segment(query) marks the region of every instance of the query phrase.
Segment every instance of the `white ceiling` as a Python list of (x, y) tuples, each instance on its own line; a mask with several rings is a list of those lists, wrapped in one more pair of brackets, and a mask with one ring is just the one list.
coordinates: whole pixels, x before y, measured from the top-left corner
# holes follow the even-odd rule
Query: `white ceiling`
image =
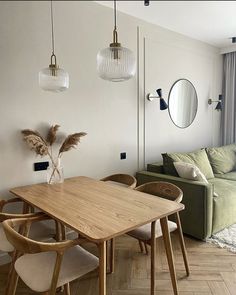
[[(117, 1), (117, 9), (123, 12), (171, 30), (194, 38), (221, 48), (231, 46), (231, 41), (228, 37), (236, 36), (236, 1), (154, 1), (150, 0), (150, 6), (144, 6), (144, 1)], [(106, 6), (113, 7), (113, 1), (95, 1)]]

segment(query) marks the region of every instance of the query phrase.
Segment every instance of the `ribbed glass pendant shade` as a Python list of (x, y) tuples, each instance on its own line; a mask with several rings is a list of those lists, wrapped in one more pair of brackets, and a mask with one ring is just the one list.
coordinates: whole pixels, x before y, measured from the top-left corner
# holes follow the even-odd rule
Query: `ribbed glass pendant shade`
[(54, 92), (61, 92), (67, 90), (69, 87), (69, 74), (64, 70), (58, 67), (57, 60), (55, 53), (54, 29), (53, 10), (53, 0), (51, 0), (51, 4), (50, 8), (51, 14), (51, 29), (52, 47), (52, 51), (49, 68), (46, 68), (42, 69), (39, 73), (39, 86), (44, 90)]
[(115, 82), (119, 82), (127, 80), (131, 78), (135, 75), (136, 69), (136, 64), (134, 55), (132, 51), (127, 48), (119, 46), (121, 47), (112, 47), (106, 48), (100, 51), (97, 55), (97, 70), (99, 75), (102, 79)]
[(53, 69), (49, 67), (48, 68), (42, 69), (39, 73), (39, 85), (43, 90), (55, 92), (61, 92), (67, 90), (69, 87), (69, 74), (61, 68)]

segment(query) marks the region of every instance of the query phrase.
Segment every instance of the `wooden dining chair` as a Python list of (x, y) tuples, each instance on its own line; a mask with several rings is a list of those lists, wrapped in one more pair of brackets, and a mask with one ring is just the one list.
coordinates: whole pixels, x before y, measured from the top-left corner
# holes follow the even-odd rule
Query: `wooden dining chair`
[(101, 179), (101, 181), (105, 181), (112, 184), (121, 186), (126, 187), (132, 189), (134, 189), (136, 186), (137, 182), (135, 178), (135, 177), (132, 176), (127, 174), (113, 174)]
[[(173, 201), (180, 203), (182, 201), (183, 195), (182, 190), (175, 185), (171, 183), (165, 182), (151, 182), (138, 186), (135, 190), (145, 193), (153, 195)], [(138, 228), (127, 233), (129, 235), (136, 238), (139, 242), (140, 249), (142, 253), (144, 250), (143, 244), (145, 247), (146, 254), (148, 254), (148, 250), (147, 245), (151, 245), (151, 224), (147, 224)], [(177, 231), (181, 248), (182, 253), (185, 267), (187, 276), (190, 274), (188, 261), (186, 249), (182, 231), (181, 223), (179, 213), (178, 211), (175, 216), (176, 223), (168, 220), (168, 225), (170, 233), (171, 232)], [(162, 232), (161, 228), (160, 221), (157, 221), (156, 226), (156, 238), (162, 237)]]
[[(126, 174), (113, 174), (101, 179), (101, 181), (104, 181), (113, 185), (115, 185), (125, 187), (130, 189), (134, 189), (136, 186), (137, 182), (136, 178), (130, 175)], [(114, 239), (110, 239), (112, 240), (106, 242), (107, 250), (106, 252), (108, 256), (108, 252), (109, 254), (109, 260), (107, 256), (107, 261), (109, 261), (109, 268), (108, 273), (114, 273), (114, 269), (115, 243)], [(110, 245), (107, 244), (109, 243)], [(108, 250), (109, 247), (109, 252)]]
[[(6, 291), (10, 294), (14, 294), (17, 286), (18, 278), (15, 272), (13, 266), (15, 257), (14, 252), (14, 246), (8, 241), (3, 228), (2, 223), (6, 220), (11, 219), (31, 217), (35, 216), (34, 209), (28, 205), (18, 198), (12, 198), (7, 200), (0, 200), (0, 250), (7, 253), (11, 257), (12, 261), (10, 267), (8, 277), (6, 284)], [(47, 224), (41, 222), (34, 226), (33, 227), (30, 235), (33, 239), (45, 241), (51, 239), (55, 237), (55, 230), (53, 230), (52, 225), (48, 226)], [(10, 213), (13, 208), (8, 208), (11, 207), (16, 206), (17, 203), (21, 205), (18, 210), (14, 209), (14, 211), (19, 211), (22, 213)], [(18, 228), (19, 231), (23, 233), (22, 229)]]
[(3, 227), (8, 240), (13, 245), (16, 250), (15, 270), (19, 276), (30, 289), (43, 295), (55, 295), (58, 288), (64, 285), (65, 295), (70, 295), (70, 288), (69, 283), (74, 280), (98, 268), (99, 262), (98, 258), (78, 245), (82, 244), (84, 239), (67, 240), (59, 242), (55, 242), (49, 243), (36, 241), (26, 237), (17, 231), (16, 228), (21, 227), (25, 229), (26, 236), (32, 223), (50, 219), (49, 217), (42, 213), (38, 213), (38, 215), (30, 218), (8, 219), (3, 222)]

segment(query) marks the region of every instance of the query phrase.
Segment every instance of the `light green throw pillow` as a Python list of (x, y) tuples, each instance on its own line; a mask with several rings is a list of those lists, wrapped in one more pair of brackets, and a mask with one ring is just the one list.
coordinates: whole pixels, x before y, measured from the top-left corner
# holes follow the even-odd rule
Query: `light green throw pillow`
[(194, 152), (188, 153), (168, 153), (168, 156), (173, 159), (174, 162), (184, 162), (196, 165), (201, 171), (205, 176), (207, 179), (214, 178), (214, 176), (212, 168), (209, 161), (205, 150), (199, 150)]
[(223, 174), (236, 170), (236, 144), (231, 144), (226, 146), (211, 148), (207, 148), (206, 151), (210, 162), (212, 167), (215, 174)]

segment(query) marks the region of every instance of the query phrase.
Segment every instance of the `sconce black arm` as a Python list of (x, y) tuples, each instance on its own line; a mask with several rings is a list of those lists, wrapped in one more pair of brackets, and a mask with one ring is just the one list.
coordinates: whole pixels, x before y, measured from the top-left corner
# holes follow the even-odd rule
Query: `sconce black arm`
[(208, 104), (210, 105), (215, 102), (217, 102), (216, 108), (214, 109), (218, 110), (222, 110), (222, 106), (223, 96), (224, 95), (220, 94), (218, 100), (216, 100), (208, 99)]
[(150, 93), (147, 95), (147, 99), (150, 101), (153, 101), (155, 99), (160, 99), (160, 110), (164, 110), (168, 108), (168, 104), (167, 104), (162, 96), (162, 88), (161, 90), (160, 88), (156, 90), (157, 94), (157, 96), (154, 95)]

